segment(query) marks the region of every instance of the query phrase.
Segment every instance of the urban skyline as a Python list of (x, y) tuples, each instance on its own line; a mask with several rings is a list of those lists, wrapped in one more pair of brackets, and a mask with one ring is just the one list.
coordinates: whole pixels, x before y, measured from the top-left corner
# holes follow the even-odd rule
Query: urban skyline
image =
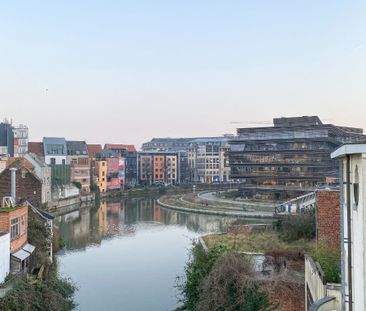
[(240, 127), (251, 126), (252, 121), (269, 121), (275, 116), (317, 115), (331, 123), (366, 128), (363, 115), (366, 92), (362, 83), (365, 79), (366, 21), (363, 15), (366, 5), (363, 1), (308, 1), (301, 3), (290, 1), (260, 3), (251, 1), (218, 3), (210, 1), (175, 3), (168, 1), (155, 1), (153, 6), (147, 0), (140, 3), (112, 1), (106, 6), (96, 2), (77, 2), (65, 1), (61, 4), (29, 3), (0, 3), (0, 31), (2, 43), (0, 47), (0, 79), (1, 115), (29, 125), (31, 140), (41, 140), (47, 127), (47, 136), (63, 136), (93, 142), (109, 141), (113, 142), (124, 141), (138, 146), (151, 137), (165, 137), (217, 136), (227, 133), (234, 133), (238, 123)]

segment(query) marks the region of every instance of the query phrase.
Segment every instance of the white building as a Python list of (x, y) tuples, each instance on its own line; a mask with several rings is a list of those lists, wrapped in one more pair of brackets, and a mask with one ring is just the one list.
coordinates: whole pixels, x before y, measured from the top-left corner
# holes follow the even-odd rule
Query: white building
[(0, 283), (3, 283), (7, 275), (9, 274), (10, 270), (10, 233), (0, 233), (0, 255), (1, 253), (0, 260)]
[(42, 158), (33, 153), (29, 153), (24, 156), (24, 158), (28, 160), (33, 166), (34, 167), (34, 171), (37, 176), (42, 182), (42, 193), (41, 202), (44, 203), (51, 201), (51, 188), (52, 184), (51, 173), (51, 167), (48, 166)]
[(201, 183), (217, 183), (229, 181), (230, 169), (228, 165), (228, 154), (229, 148), (228, 139), (220, 137), (216, 138), (197, 139), (191, 141), (188, 151), (188, 162), (189, 168), (193, 177), (193, 181)]
[(13, 126), (14, 140), (14, 157), (18, 157), (22, 155), (25, 155), (28, 151), (28, 127), (25, 125), (19, 125), (17, 126)]
[(366, 144), (349, 144), (341, 147), (332, 153), (330, 157), (340, 159), (341, 169), (341, 173), (340, 184), (344, 186), (342, 187), (341, 206), (341, 213), (342, 217), (341, 226), (342, 230), (341, 234), (342, 248), (342, 277), (343, 297), (342, 301), (343, 305), (342, 310), (355, 311), (362, 311), (366, 310), (366, 213)]
[(67, 150), (65, 138), (45, 137), (43, 139), (44, 155), (46, 164), (51, 165), (64, 165), (68, 164), (67, 161)]

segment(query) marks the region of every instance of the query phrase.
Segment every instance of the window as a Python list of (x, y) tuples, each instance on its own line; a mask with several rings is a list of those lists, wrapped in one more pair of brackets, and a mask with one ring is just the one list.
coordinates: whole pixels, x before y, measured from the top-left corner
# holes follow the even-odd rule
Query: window
[(19, 236), (19, 218), (13, 218), (11, 221), (11, 240), (17, 239)]
[(66, 164), (65, 159), (62, 159), (62, 164), (65, 165)]
[(56, 159), (55, 158), (51, 158), (50, 161), (51, 161), (51, 165), (55, 165), (56, 163)]
[(26, 230), (26, 227), (25, 216), (26, 218), (25, 214), (21, 216), (21, 234), (24, 234)]

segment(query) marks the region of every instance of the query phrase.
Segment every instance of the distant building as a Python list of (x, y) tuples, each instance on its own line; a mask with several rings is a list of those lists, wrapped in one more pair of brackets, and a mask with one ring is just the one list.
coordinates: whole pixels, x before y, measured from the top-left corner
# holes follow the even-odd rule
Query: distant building
[(342, 294), (342, 310), (366, 310), (366, 208), (366, 144), (347, 144), (340, 147), (331, 154), (332, 158), (339, 160), (341, 176), (340, 180), (341, 188), (341, 244), (342, 286), (343, 291)]
[(35, 154), (39, 157), (44, 159), (44, 151), (43, 142), (28, 142), (28, 152), (31, 153)]
[(141, 152), (138, 154), (139, 160), (139, 175), (140, 183), (149, 185), (155, 183), (159, 183), (176, 184), (179, 180), (179, 171), (178, 167), (179, 163), (178, 159), (178, 154), (174, 152)]
[(5, 157), (14, 157), (14, 134), (13, 129), (11, 123), (6, 120), (3, 121), (5, 122), (0, 123), (0, 156)]
[(121, 157), (125, 159), (125, 181), (126, 185), (130, 185), (133, 186), (137, 184), (137, 152), (134, 145), (114, 144), (105, 144), (104, 150), (111, 150), (113, 151)]
[(100, 159), (102, 160), (96, 160), (95, 163), (95, 173), (96, 178), (95, 182), (100, 192), (106, 192), (107, 190), (107, 161), (104, 159)]
[(18, 125), (20, 126), (15, 126), (13, 127), (14, 139), (14, 156), (17, 157), (24, 155), (29, 152), (28, 151), (28, 127), (25, 125)]
[(201, 183), (220, 183), (229, 181), (230, 169), (228, 165), (228, 156), (229, 146), (227, 138), (220, 137), (216, 138), (191, 140), (188, 151), (188, 161), (193, 181)]
[(81, 193), (90, 193), (90, 161), (86, 143), (85, 141), (66, 141), (67, 151), (67, 164), (70, 164), (70, 178), (72, 182), (79, 183), (81, 187)]
[(336, 126), (331, 124), (323, 124), (317, 115), (310, 117), (280, 118), (273, 120), (274, 127), (237, 128), (237, 137), (230, 140), (229, 164), (231, 169), (231, 178), (243, 182), (247, 185), (272, 187), (276, 188), (290, 187), (298, 189), (313, 189), (320, 184), (325, 184), (326, 180), (336, 180), (338, 176), (338, 162), (330, 159), (330, 153), (343, 143), (364, 141), (363, 129)]
[(92, 188), (97, 185), (97, 180), (96, 163), (97, 155), (101, 153), (102, 151), (102, 146), (99, 144), (87, 144), (87, 148), (89, 156), (90, 166), (90, 180), (91, 188)]
[[(97, 171), (98, 169), (98, 174), (103, 174), (104, 170), (105, 170), (102, 162), (105, 161), (106, 163), (107, 174), (106, 178), (107, 182), (107, 191), (114, 190), (120, 190), (124, 189), (125, 185), (125, 158), (121, 157), (119, 153), (108, 149), (104, 149), (97, 157), (96, 164), (98, 166)], [(99, 175), (98, 180), (99, 184), (103, 183), (104, 175)], [(101, 192), (103, 188), (104, 190), (104, 185), (100, 187)]]
[(45, 137), (44, 136), (43, 141), (44, 155), (46, 164), (51, 165), (66, 165), (67, 163), (67, 149), (66, 142), (65, 138)]
[(60, 191), (62, 191), (63, 186), (70, 184), (71, 180), (70, 173), (70, 166), (67, 162), (67, 149), (66, 142), (65, 138), (61, 138), (45, 137), (43, 140), (43, 151), (44, 157), (46, 164), (51, 166), (52, 188), (57, 191), (57, 196)]

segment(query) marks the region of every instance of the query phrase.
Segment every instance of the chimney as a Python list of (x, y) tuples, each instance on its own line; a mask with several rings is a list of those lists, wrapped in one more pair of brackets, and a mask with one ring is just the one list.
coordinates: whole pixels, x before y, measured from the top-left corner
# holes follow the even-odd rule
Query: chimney
[(16, 204), (16, 174), (17, 168), (14, 167), (9, 169), (11, 173), (11, 196)]

